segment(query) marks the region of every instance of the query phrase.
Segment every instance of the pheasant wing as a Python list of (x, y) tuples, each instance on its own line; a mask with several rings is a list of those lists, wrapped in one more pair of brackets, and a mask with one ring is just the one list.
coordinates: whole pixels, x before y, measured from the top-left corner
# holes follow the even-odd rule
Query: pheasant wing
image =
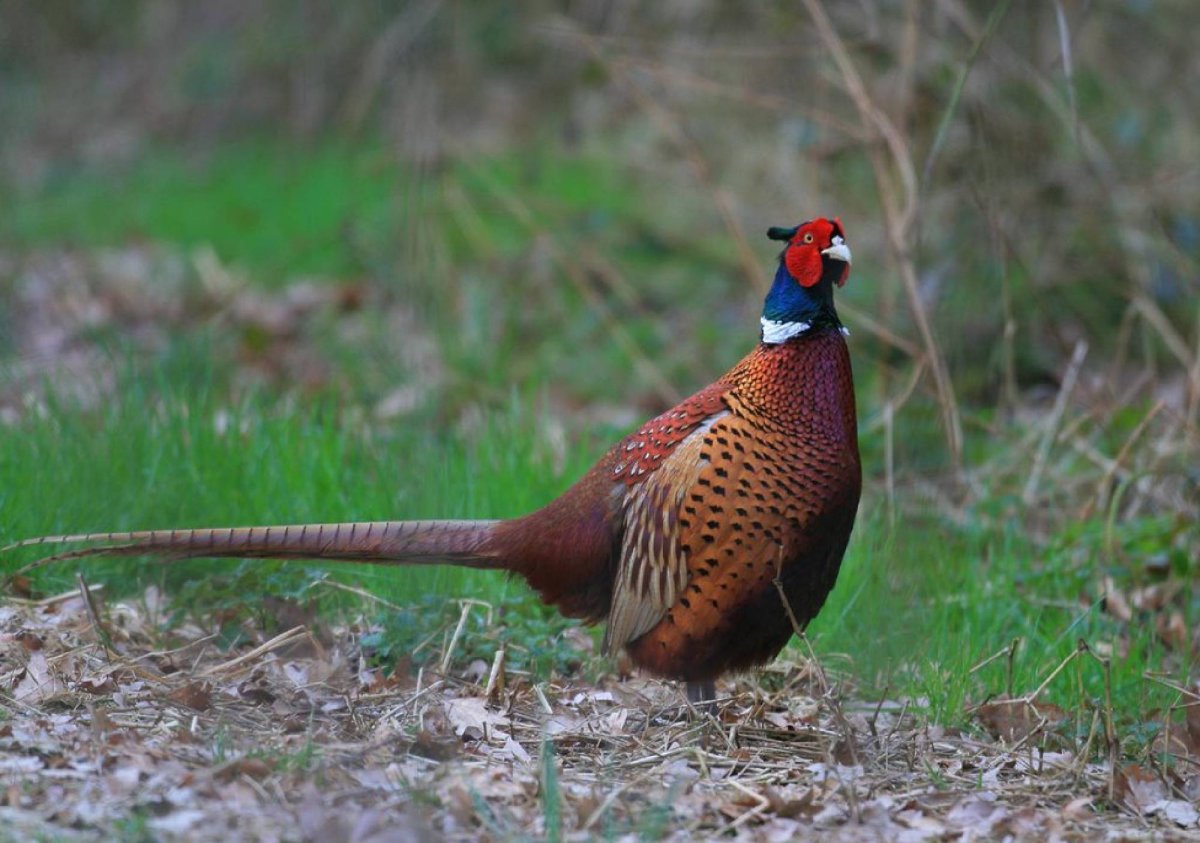
[(603, 651), (610, 653), (646, 632), (661, 620), (687, 582), (687, 565), (679, 539), (679, 515), (684, 494), (693, 486), (700, 469), (699, 454), (704, 432), (729, 411), (724, 399), (729, 386), (719, 381), (699, 392), (649, 422), (614, 448), (613, 478), (627, 486), (621, 512), (622, 526), (618, 564)]
[(611, 653), (653, 628), (675, 602), (688, 580), (687, 560), (681, 548), (679, 516), (685, 495), (693, 487), (700, 472), (700, 451), (704, 433), (719, 416), (712, 416), (698, 427), (642, 482), (628, 490), (623, 516), (623, 534), (611, 608), (604, 638), (604, 653)]

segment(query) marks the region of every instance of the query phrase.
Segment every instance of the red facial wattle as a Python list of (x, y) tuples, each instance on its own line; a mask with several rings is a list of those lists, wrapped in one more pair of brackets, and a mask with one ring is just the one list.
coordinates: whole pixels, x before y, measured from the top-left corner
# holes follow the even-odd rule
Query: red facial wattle
[(819, 250), (815, 247), (815, 242), (807, 243), (802, 242), (803, 234), (798, 234), (796, 239), (789, 245), (785, 257), (785, 262), (789, 272), (796, 281), (805, 287), (812, 287), (820, 281), (823, 271), (823, 263)]
[(841, 274), (834, 282), (840, 287), (844, 285), (848, 277), (850, 264), (849, 249), (845, 246), (840, 221), (821, 218), (809, 222), (797, 228), (790, 240), (784, 258), (789, 273), (801, 286), (812, 287), (821, 280), (825, 267), (823, 256), (828, 256), (843, 263)]

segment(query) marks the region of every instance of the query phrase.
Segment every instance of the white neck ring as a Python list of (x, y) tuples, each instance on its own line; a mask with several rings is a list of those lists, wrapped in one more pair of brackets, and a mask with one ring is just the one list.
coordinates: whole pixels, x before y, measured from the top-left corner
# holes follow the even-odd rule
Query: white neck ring
[(779, 344), (810, 330), (811, 326), (808, 322), (779, 322), (762, 317), (760, 320), (762, 329), (762, 341), (769, 344)]

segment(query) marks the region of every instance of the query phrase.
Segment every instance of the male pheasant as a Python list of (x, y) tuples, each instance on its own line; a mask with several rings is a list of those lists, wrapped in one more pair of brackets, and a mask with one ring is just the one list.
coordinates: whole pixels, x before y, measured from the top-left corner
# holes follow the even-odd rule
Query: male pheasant
[(621, 440), (581, 479), (557, 499), (525, 517), (495, 521), (399, 521), (133, 532), (44, 537), (20, 545), (82, 541), (101, 544), (49, 558), (136, 553), (183, 557), (304, 558), (387, 564), (450, 564), (505, 571), (521, 575), (543, 599), (568, 616), (607, 622), (603, 645), (607, 654), (624, 647), (636, 665), (656, 675), (687, 681), (690, 699), (712, 698), (714, 677), (771, 660), (796, 629), (814, 618), (833, 587), (856, 514), (862, 484), (851, 366), (842, 326), (833, 305), (833, 288), (846, 283), (851, 257), (839, 219), (820, 218), (789, 228), (771, 228), (767, 236), (786, 243), (762, 312), (760, 343), (725, 375)]

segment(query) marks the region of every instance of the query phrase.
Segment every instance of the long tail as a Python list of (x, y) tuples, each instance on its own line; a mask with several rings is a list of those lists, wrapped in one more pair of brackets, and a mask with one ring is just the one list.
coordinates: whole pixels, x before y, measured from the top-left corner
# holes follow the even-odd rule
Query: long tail
[(178, 559), (198, 557), (297, 559), (320, 559), (381, 564), (448, 564), (484, 568), (501, 567), (500, 555), (488, 546), (496, 521), (430, 520), (422, 521), (387, 521), (223, 528), (139, 531), (47, 536), (20, 541), (0, 549), (0, 553), (26, 547), (88, 542), (91, 546), (40, 558), (21, 569), (20, 574), (52, 562), (83, 557), (144, 554)]

